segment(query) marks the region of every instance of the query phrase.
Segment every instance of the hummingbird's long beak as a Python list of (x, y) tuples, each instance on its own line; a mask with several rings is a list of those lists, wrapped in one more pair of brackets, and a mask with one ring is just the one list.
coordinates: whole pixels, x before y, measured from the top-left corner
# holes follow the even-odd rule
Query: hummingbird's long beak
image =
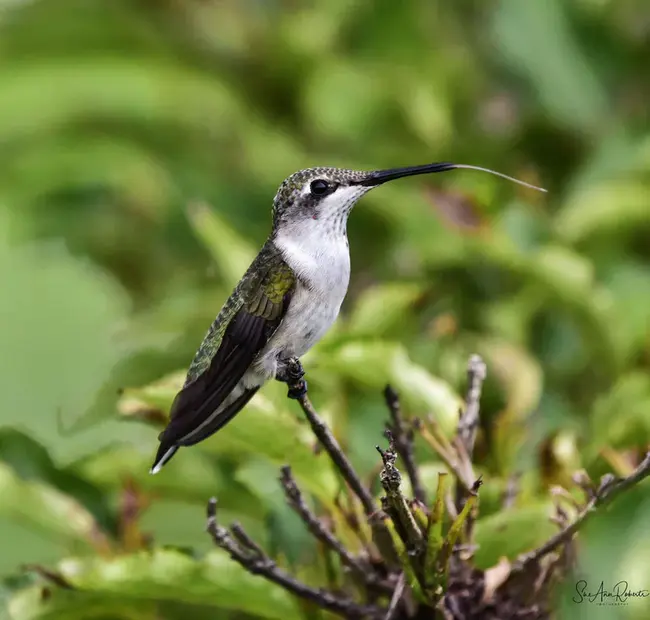
[(370, 172), (364, 179), (358, 182), (359, 185), (368, 186), (374, 186), (379, 185), (388, 181), (408, 176), (447, 171), (455, 168), (455, 164), (445, 162), (436, 163), (407, 167), (382, 170)]
[(532, 189), (539, 191), (546, 192), (547, 190), (492, 170), (476, 166), (446, 162), (441, 162), (417, 166), (389, 169), (370, 172), (362, 179), (355, 183), (359, 185), (373, 187), (398, 178), (409, 176), (441, 172), (457, 169), (467, 169), (476, 170), (489, 173), (506, 179)]

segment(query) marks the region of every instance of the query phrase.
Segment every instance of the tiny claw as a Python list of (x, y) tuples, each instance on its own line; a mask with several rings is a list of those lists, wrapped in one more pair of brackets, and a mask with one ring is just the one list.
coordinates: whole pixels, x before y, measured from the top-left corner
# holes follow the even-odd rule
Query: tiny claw
[(300, 380), (300, 382), (293, 386), (289, 388), (287, 395), (289, 398), (298, 400), (307, 394), (308, 389), (307, 388), (307, 382), (304, 380)]
[(286, 371), (287, 375), (290, 380), (298, 381), (304, 377), (305, 372), (300, 361), (297, 357), (292, 357), (287, 360), (286, 367)]

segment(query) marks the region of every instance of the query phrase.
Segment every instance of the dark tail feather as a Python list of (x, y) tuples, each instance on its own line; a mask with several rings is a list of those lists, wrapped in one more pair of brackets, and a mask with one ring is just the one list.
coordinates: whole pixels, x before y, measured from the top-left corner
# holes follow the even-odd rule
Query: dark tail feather
[[(189, 440), (182, 438), (180, 440), (183, 446), (189, 446), (200, 442), (216, 432), (230, 421), (248, 402), (258, 390), (259, 386), (245, 390), (235, 401), (216, 414), (215, 414), (212, 420)], [(164, 437), (168, 429), (173, 428), (173, 418), (167, 429), (160, 435), (161, 443), (158, 449), (154, 463), (149, 474), (157, 474), (161, 469), (174, 455), (181, 445), (169, 445), (169, 440), (165, 440)]]
[(161, 442), (155, 460), (149, 473), (152, 474), (157, 474), (166, 463), (172, 458), (179, 448), (180, 446), (173, 445), (170, 447)]
[(222, 428), (238, 414), (258, 390), (259, 386), (245, 390), (235, 401), (225, 407), (216, 414), (210, 422), (198, 432), (192, 436), (191, 440), (182, 440), (184, 446), (194, 445), (202, 441), (215, 433)]

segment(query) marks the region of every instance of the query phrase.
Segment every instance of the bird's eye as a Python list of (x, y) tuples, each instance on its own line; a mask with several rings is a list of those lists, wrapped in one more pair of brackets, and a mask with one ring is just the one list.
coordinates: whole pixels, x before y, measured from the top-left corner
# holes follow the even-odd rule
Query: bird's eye
[(317, 196), (322, 196), (328, 193), (330, 186), (328, 182), (324, 180), (320, 179), (315, 179), (317, 180), (312, 181), (310, 185), (310, 191), (312, 195)]

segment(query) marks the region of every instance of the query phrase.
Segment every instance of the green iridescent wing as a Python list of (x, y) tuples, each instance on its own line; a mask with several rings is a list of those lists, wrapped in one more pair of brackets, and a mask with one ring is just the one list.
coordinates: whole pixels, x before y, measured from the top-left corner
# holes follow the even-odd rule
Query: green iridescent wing
[(172, 406), (170, 423), (159, 438), (161, 442), (160, 451), (164, 452), (175, 444), (190, 445), (199, 441), (218, 430), (240, 410), (252, 395), (246, 394), (238, 407), (228, 407), (218, 414), (214, 414), (240, 380), (255, 358), (279, 326), (288, 308), (295, 283), (295, 277), (292, 271), (281, 258), (274, 246), (267, 244), (258, 256), (220, 313), (200, 348), (190, 369), (186, 383), (176, 397)]

